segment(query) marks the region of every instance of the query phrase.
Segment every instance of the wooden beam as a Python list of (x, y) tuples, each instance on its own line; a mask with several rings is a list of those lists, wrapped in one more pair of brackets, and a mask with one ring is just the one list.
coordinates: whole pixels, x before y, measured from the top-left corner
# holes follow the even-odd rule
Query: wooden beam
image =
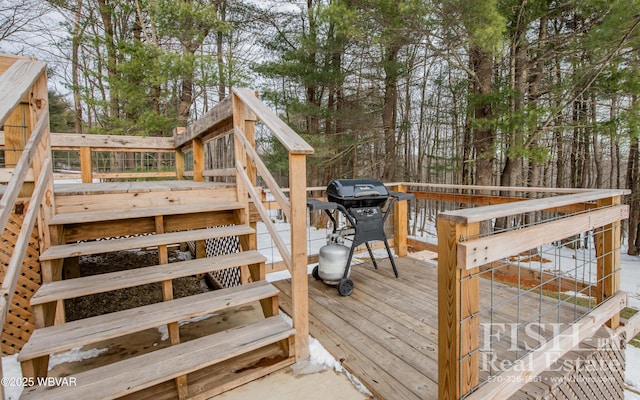
[[(629, 205), (619, 206), (622, 199), (618, 196), (602, 199), (597, 202), (600, 207), (623, 207), (626, 211), (626, 217), (609, 221), (605, 224), (600, 225), (602, 228), (597, 231), (595, 237), (595, 242), (597, 262), (598, 302), (602, 302), (613, 296), (620, 291), (620, 272), (621, 220), (625, 219), (629, 217)], [(620, 317), (617, 313), (606, 323), (610, 328), (617, 329), (620, 324)]]
[(627, 305), (627, 297), (625, 293), (618, 293), (590, 312), (587, 316), (576, 322), (553, 338), (523, 358), (501, 373), (492, 382), (482, 386), (466, 399), (471, 400), (481, 400), (492, 399), (499, 400), (509, 398), (531, 380), (539, 375), (568, 352), (574, 349), (576, 345), (593, 336), (611, 316), (618, 313)]
[[(465, 194), (434, 192), (425, 192), (409, 191), (408, 193), (414, 194), (417, 200), (423, 200), (467, 205), (471, 204), (477, 206), (485, 206), (511, 203), (530, 200), (526, 198), (493, 196), (485, 195)], [(544, 211), (563, 213), (573, 213), (580, 212), (597, 207), (596, 203), (578, 203), (563, 206), (550, 208)], [(470, 185), (468, 188), (472, 191), (475, 187)]]
[[(408, 201), (396, 201), (394, 204), (394, 234), (393, 232), (395, 245), (394, 247), (396, 254), (400, 257), (405, 257), (408, 253), (408, 245), (407, 241), (408, 231)], [(406, 186), (402, 185), (398, 185), (393, 189), (398, 192), (406, 192)]]
[(462, 236), (476, 236), (480, 230), (480, 224), (465, 225), (442, 219), (437, 219), (438, 241), (438, 359), (438, 386), (440, 399), (459, 399), (478, 384), (479, 342), (479, 269), (462, 270), (457, 266), (456, 249)]
[(31, 164), (36, 153), (38, 145), (42, 138), (48, 125), (48, 111), (44, 110), (44, 115), (40, 118), (27, 142), (14, 171), (14, 175), (8, 184), (5, 191), (0, 200), (0, 232), (3, 232), (5, 228), (14, 203), (22, 188), (24, 180), (29, 170)]
[[(254, 203), (258, 212), (261, 216), (265, 226), (271, 235), (272, 239), (289, 270), (292, 271), (292, 266), (291, 255), (286, 245), (280, 237), (276, 227), (271, 221), (270, 217), (266, 209), (259, 203)], [(259, 198), (257, 193), (245, 171), (238, 164), (238, 174), (245, 186), (251, 198), (254, 199)], [(305, 227), (306, 225), (306, 214), (305, 216)]]
[(313, 148), (279, 118), (262, 102), (256, 97), (254, 91), (244, 88), (233, 88), (234, 95), (238, 97), (260, 120), (283, 145), (290, 154), (313, 154)]
[[(235, 130), (235, 138), (243, 147), (248, 157), (256, 166), (257, 170), (267, 185), (275, 199), (287, 218), (290, 219), (290, 203), (269, 171), (255, 150), (244, 136), (240, 129), (236, 128)], [(253, 198), (254, 201), (260, 201), (260, 199)]]
[[(184, 180), (185, 174), (185, 154), (180, 148), (176, 148), (175, 153), (176, 180)], [(177, 127), (174, 131), (174, 137), (183, 133), (186, 128), (182, 127)]]
[(478, 222), (490, 220), (496, 218), (504, 217), (531, 212), (548, 210), (554, 208), (580, 203), (594, 202), (602, 199), (629, 194), (629, 190), (624, 189), (612, 190), (594, 190), (587, 192), (545, 198), (535, 199), (500, 205), (495, 205), (479, 208), (475, 208), (444, 212), (439, 214), (439, 218), (450, 220), (455, 222), (466, 223)]
[(228, 96), (220, 102), (203, 116), (197, 119), (194, 124), (186, 128), (183, 132), (174, 134), (174, 147), (179, 148), (195, 139), (207, 134), (221, 124), (226, 123), (233, 117), (233, 108), (231, 96)]
[(88, 134), (66, 133), (51, 133), (51, 145), (53, 149), (76, 149), (80, 147), (89, 147), (96, 151), (126, 151), (145, 152), (161, 151), (170, 152), (174, 151), (173, 138), (161, 137), (130, 136), (120, 135), (104, 135)]
[(640, 311), (624, 322), (623, 326), (617, 328), (616, 331), (615, 336), (618, 337), (622, 336), (624, 333), (624, 338), (627, 343), (634, 339), (640, 332)]
[(307, 217), (306, 194), (306, 153), (296, 154), (289, 152), (289, 161), (290, 203), (291, 204), (290, 221), (292, 277), (291, 281), (293, 318), (293, 326), (296, 330), (295, 355), (297, 361), (309, 358), (309, 312), (307, 258)]
[[(14, 169), (12, 168), (0, 168), (0, 183), (5, 183), (9, 182), (14, 173)], [(33, 182), (34, 178), (33, 169), (30, 168), (27, 173), (24, 179), (25, 182)]]
[[(0, 286), (0, 322), (4, 325), (15, 290), (15, 287), (22, 270), (23, 262), (38, 215), (40, 204), (44, 196), (50, 176), (52, 170), (50, 158), (47, 158), (43, 166), (34, 191), (29, 202), (26, 213), (16, 240), (14, 250), (6, 269), (5, 275)], [(3, 226), (2, 231), (5, 231)]]
[(205, 167), (204, 144), (200, 139), (197, 138), (192, 141), (193, 149), (192, 147), (193, 163), (193, 182), (204, 182), (204, 177), (203, 172)]
[(30, 91), (33, 84), (46, 69), (46, 63), (39, 61), (33, 61), (20, 59), (16, 61), (0, 76), (0, 91), (3, 95), (0, 98), (0, 126), (4, 125), (5, 122), (11, 113)]
[[(92, 174), (93, 178), (104, 179), (116, 179), (139, 178), (162, 178), (160, 177), (168, 178), (172, 178), (176, 177), (176, 172), (168, 171), (159, 171), (153, 172), (143, 172), (121, 173), (96, 173)], [(85, 183), (90, 183), (89, 181)]]
[(562, 239), (628, 218), (629, 209), (628, 205), (622, 205), (596, 210), (586, 213), (520, 229), (460, 243), (458, 247), (458, 267), (467, 269), (473, 268), (550, 243)]
[(80, 161), (81, 171), (82, 183), (93, 183), (92, 169), (92, 165), (91, 148), (86, 146), (82, 146), (84, 147), (80, 147)]

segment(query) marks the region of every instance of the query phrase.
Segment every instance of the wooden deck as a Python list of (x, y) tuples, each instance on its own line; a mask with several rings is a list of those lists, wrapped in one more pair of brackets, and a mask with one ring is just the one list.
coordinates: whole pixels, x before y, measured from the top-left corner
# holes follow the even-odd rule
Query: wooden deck
[[(370, 262), (353, 266), (351, 275), (355, 288), (351, 297), (341, 297), (335, 288), (309, 277), (310, 334), (314, 337), (379, 399), (437, 399), (438, 362), (437, 269), (435, 264), (407, 257), (396, 259), (400, 277), (395, 279), (388, 260), (378, 260), (379, 269), (375, 270)], [(516, 292), (515, 288), (481, 279), (481, 308), (500, 303), (494, 311), (492, 322), (515, 322), (515, 301), (504, 300)], [(532, 294), (526, 298), (520, 298), (520, 321), (527, 321), (525, 313), (538, 311), (543, 303), (543, 308), (560, 310), (543, 322), (556, 322), (559, 314), (562, 323), (574, 318), (576, 307), (572, 304), (557, 305), (554, 299)], [(281, 290), (280, 306), (287, 314), (291, 312), (290, 281), (281, 281), (274, 284)], [(516, 351), (509, 351), (509, 338), (503, 337), (502, 341), (491, 346), (504, 359), (514, 359)], [(480, 370), (480, 380), (487, 378), (488, 371)], [(483, 322), (490, 321), (481, 315)], [(521, 345), (524, 338), (518, 338)]]

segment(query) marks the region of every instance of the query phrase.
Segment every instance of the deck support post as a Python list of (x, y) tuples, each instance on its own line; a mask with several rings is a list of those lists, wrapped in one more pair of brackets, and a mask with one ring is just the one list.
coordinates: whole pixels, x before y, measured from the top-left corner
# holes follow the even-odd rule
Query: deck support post
[[(408, 219), (407, 215), (408, 209), (408, 201), (395, 201), (393, 210), (394, 214), (393, 222), (394, 220), (394, 242), (393, 246), (397, 256), (400, 257), (405, 257), (408, 253)], [(401, 184), (394, 187), (394, 190), (398, 192), (406, 193), (406, 186)]]
[(92, 183), (93, 181), (92, 171), (91, 148), (86, 146), (82, 146), (84, 147), (80, 147), (80, 159), (81, 173), (82, 183)]
[(290, 215), (291, 233), (291, 246), (292, 268), (291, 273), (293, 321), (293, 326), (296, 330), (295, 345), (295, 351), (296, 361), (307, 359), (309, 355), (309, 317), (307, 255), (307, 221), (306, 198), (306, 155), (289, 153), (289, 175), (291, 211)]
[[(175, 158), (176, 180), (184, 180), (185, 164), (185, 158), (184, 153), (180, 147), (175, 148)], [(184, 133), (186, 129), (185, 127), (176, 127), (173, 132), (174, 140), (180, 135)]]
[(478, 384), (479, 360), (479, 287), (479, 268), (464, 270), (460, 269), (457, 262), (457, 245), (461, 240), (478, 235), (480, 230), (480, 223), (465, 224), (438, 218), (437, 224), (438, 248), (438, 359), (439, 366), (438, 379), (439, 399), (459, 399)]
[[(614, 296), (620, 291), (620, 257), (621, 235), (621, 226), (620, 221), (616, 221), (596, 230), (595, 235), (595, 241), (597, 264), (597, 283), (598, 281), (597, 300), (599, 304)], [(621, 200), (620, 196), (615, 196), (596, 201), (599, 207), (615, 206), (621, 204)], [(616, 313), (607, 323), (607, 326), (615, 330), (620, 326), (620, 314)]]

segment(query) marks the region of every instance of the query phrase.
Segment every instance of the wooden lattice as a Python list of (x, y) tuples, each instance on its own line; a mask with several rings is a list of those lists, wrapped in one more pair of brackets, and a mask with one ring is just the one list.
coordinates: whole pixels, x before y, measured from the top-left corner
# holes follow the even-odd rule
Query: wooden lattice
[[(30, 306), (30, 299), (39, 288), (41, 284), (41, 279), (37, 231), (35, 228), (29, 240), (29, 246), (23, 264), (21, 274), (18, 279), (12, 302), (2, 334), (2, 354), (11, 355), (20, 351), (29, 338), (34, 329), (34, 322)], [(11, 214), (10, 218), (0, 240), (0, 280), (4, 280), (10, 258), (13, 253), (23, 219), (23, 215)]]
[[(240, 251), (239, 240), (237, 236), (232, 236), (230, 237), (225, 237), (209, 239), (205, 239), (205, 252), (207, 257), (214, 257), (238, 252)], [(241, 285), (241, 275), (239, 266), (218, 271), (211, 272), (211, 274), (223, 288), (227, 288)], [(188, 242), (192, 252), (195, 253), (195, 242)]]
[[(239, 242), (238, 237), (234, 236), (230, 237), (226, 237), (205, 240), (205, 249), (207, 257), (212, 257), (239, 252)], [(235, 267), (217, 271), (211, 272), (214, 277), (223, 287), (227, 288), (240, 285), (241, 284), (240, 267)]]

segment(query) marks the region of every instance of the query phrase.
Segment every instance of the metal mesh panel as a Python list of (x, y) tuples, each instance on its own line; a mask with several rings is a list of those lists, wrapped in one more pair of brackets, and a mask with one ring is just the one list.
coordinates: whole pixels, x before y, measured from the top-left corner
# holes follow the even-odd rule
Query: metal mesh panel
[[(239, 240), (237, 236), (208, 239), (205, 240), (205, 249), (206, 257), (213, 257), (240, 252)], [(239, 286), (241, 283), (240, 267), (234, 267), (218, 271), (211, 272), (211, 276), (224, 288)], [(192, 252), (195, 252), (195, 242), (188, 242)]]
[[(232, 236), (230, 237), (207, 239), (205, 242), (205, 250), (207, 257), (211, 257), (228, 254), (235, 253), (240, 251), (239, 241), (237, 236)], [(240, 266), (219, 271), (215, 271), (210, 274), (225, 288), (241, 285)]]

